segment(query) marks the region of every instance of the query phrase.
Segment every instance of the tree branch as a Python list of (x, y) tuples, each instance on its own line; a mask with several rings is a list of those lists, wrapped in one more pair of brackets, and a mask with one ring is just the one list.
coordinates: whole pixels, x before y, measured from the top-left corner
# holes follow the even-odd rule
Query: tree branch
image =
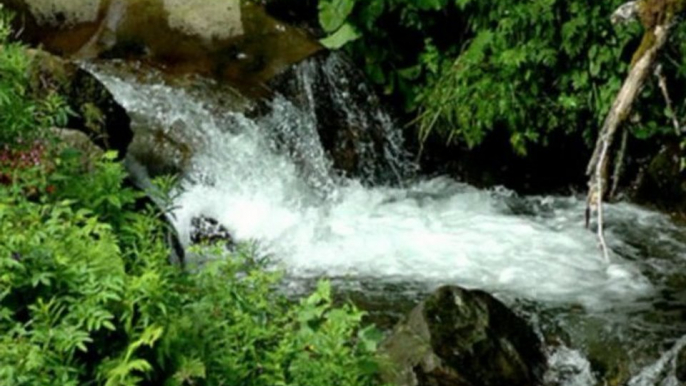
[(663, 2), (661, 8), (656, 8), (652, 0), (640, 0), (627, 3), (620, 7), (612, 16), (612, 22), (621, 22), (630, 20), (649, 6), (650, 13), (640, 15), (645, 29), (642, 43), (634, 55), (629, 73), (616, 97), (600, 131), (593, 154), (587, 168), (586, 173), (589, 178), (586, 215), (588, 227), (591, 214), (597, 213), (597, 232), (600, 246), (605, 260), (609, 263), (609, 252), (604, 237), (603, 210), (603, 200), (609, 185), (608, 176), (609, 150), (613, 143), (617, 131), (630, 114), (634, 103), (655, 64), (659, 52), (665, 44), (677, 11), (683, 11), (682, 2), (676, 3)]
[(658, 79), (659, 88), (661, 90), (667, 106), (668, 111), (671, 116), (676, 135), (679, 136), (681, 133), (681, 127), (670, 97), (668, 92), (666, 79), (662, 71), (662, 65), (658, 64), (655, 70), (655, 75)]

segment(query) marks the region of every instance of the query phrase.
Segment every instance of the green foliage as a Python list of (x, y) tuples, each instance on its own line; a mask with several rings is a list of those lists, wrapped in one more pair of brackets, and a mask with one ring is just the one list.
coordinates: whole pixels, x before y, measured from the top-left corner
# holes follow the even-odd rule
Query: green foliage
[(319, 18), (320, 24), (324, 30), (331, 35), (320, 41), (324, 46), (331, 49), (338, 49), (350, 42), (360, 37), (360, 35), (355, 28), (350, 23), (346, 23), (346, 20), (351, 13), (355, 4), (355, 0), (323, 0), (319, 2)]
[[(52, 94), (39, 103), (30, 93), (27, 73), (29, 62), (23, 47), (8, 42), (7, 18), (0, 25), (0, 129), (0, 201), (0, 384), (18, 386), (51, 385), (265, 385), (324, 385), (363, 386), (375, 384), (376, 365), (374, 354), (378, 337), (372, 328), (360, 328), (362, 313), (352, 306), (333, 307), (329, 283), (321, 283), (317, 293), (295, 305), (276, 290), (282, 275), (270, 269), (247, 248), (231, 255), (207, 245), (195, 252), (212, 261), (193, 274), (169, 262), (168, 229), (158, 208), (140, 208), (143, 195), (124, 184), (126, 174), (113, 153), (106, 153), (100, 160), (88, 160), (71, 148), (57, 155), (40, 129), (61, 123), (65, 111), (58, 96)], [(165, 206), (175, 179), (163, 178), (155, 201)], [(101, 119), (99, 112), (84, 113), (95, 127)]]
[(43, 135), (42, 129), (66, 124), (68, 116), (68, 109), (63, 99), (58, 95), (52, 92), (41, 98), (33, 98), (29, 83), (30, 60), (26, 54), (23, 46), (9, 40), (11, 35), (10, 24), (11, 16), (2, 10), (2, 4), (0, 4), (0, 144), (14, 144), (19, 141), (27, 143)]
[[(436, 132), (448, 140), (476, 146), (493, 130), (507, 130), (514, 148), (523, 155), (530, 143), (545, 143), (549, 134), (555, 131), (584, 136), (589, 142), (595, 135), (627, 71), (631, 56), (640, 41), (640, 25), (613, 27), (608, 19), (622, 0), (603, 2), (540, 0), (513, 0), (493, 2), (470, 0), (399, 0), (357, 1), (350, 12), (350, 0), (320, 0), (320, 20), (326, 32), (331, 32), (325, 25), (349, 23), (362, 37), (346, 46), (355, 59), (364, 66), (368, 76), (416, 118), (421, 140)], [(639, 105), (640, 120), (633, 130), (646, 137), (668, 132), (669, 126), (660, 94), (650, 84)], [(683, 98), (684, 70), (684, 34), (682, 26), (676, 32), (670, 50), (675, 60), (666, 61), (665, 66), (679, 98)], [(329, 8), (346, 10), (330, 16)], [(348, 12), (346, 20), (340, 18)]]
[(153, 209), (135, 211), (138, 193), (123, 185), (125, 174), (121, 165), (113, 162), (114, 154), (107, 154), (90, 170), (80, 164), (81, 157), (69, 152), (48, 157), (56, 161), (33, 168), (0, 170), (11, 179), (0, 185), (0, 384), (18, 385), (141, 385), (362, 385), (374, 385), (376, 336), (371, 328), (359, 329), (363, 314), (350, 304), (337, 309), (332, 304), (330, 284), (322, 281), (316, 293), (297, 304), (290, 303), (276, 290), (281, 274), (266, 268), (248, 248), (230, 256), (209, 246), (197, 250), (213, 261), (194, 274), (169, 263), (165, 236), (166, 228)]
[(325, 38), (320, 41), (324, 46), (330, 49), (338, 49), (342, 47), (348, 43), (360, 37), (360, 34), (349, 24), (347, 23), (342, 26), (335, 32), (331, 35)]

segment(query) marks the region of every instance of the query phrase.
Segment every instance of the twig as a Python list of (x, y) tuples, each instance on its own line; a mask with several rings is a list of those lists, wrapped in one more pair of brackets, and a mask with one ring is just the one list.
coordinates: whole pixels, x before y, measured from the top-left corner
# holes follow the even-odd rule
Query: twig
[(659, 88), (661, 89), (664, 98), (667, 105), (667, 108), (672, 119), (672, 122), (674, 126), (676, 135), (679, 136), (681, 133), (681, 126), (678, 119), (668, 92), (666, 79), (662, 71), (662, 65), (658, 64), (655, 69), (655, 75), (658, 79)]

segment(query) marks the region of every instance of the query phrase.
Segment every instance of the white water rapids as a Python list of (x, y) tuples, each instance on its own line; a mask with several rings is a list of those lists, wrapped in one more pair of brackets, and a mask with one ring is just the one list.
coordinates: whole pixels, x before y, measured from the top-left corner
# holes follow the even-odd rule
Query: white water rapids
[[(634, 310), (644, 307), (643, 299), (652, 298), (662, 284), (647, 276), (645, 266), (637, 258), (650, 260), (655, 256), (642, 256), (634, 242), (638, 238), (645, 237), (678, 255), (673, 258), (686, 259), (683, 241), (672, 236), (680, 231), (665, 216), (627, 204), (608, 206), (608, 240), (614, 251), (609, 265), (603, 261), (594, 234), (583, 227), (584, 202), (574, 197), (544, 197), (520, 198), (504, 189), (480, 190), (444, 177), (406, 182), (400, 187), (366, 186), (357, 181), (336, 176), (319, 141), (316, 118), (311, 110), (278, 96), (271, 102), (271, 113), (252, 119), (240, 112), (218, 111), (215, 105), (186, 90), (156, 82), (143, 82), (91, 68), (133, 117), (139, 132), (154, 126), (170, 131), (182, 129), (196, 148), (179, 186), (174, 221), (183, 241), (188, 241), (192, 218), (202, 215), (216, 219), (239, 240), (257, 240), (261, 252), (272, 255), (292, 278), (334, 277), (349, 282), (409, 283), (429, 289), (445, 283), (483, 289), (507, 299), (522, 299), (551, 307), (578, 307), (595, 312), (622, 309)], [(563, 385), (580, 385), (594, 381), (587, 362), (578, 352), (558, 350), (550, 361), (575, 361), (579, 373)], [(651, 264), (651, 272), (671, 269), (672, 265), (657, 256)], [(622, 332), (633, 328), (622, 322)], [(654, 383), (635, 383), (644, 386)]]

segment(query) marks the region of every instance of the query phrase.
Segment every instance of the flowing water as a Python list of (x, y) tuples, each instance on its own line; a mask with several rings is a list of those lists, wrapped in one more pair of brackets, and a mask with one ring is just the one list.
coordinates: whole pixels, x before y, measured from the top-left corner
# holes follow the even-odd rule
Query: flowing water
[[(319, 139), (316, 116), (310, 102), (318, 97), (312, 90), (313, 65), (305, 63), (296, 74), (307, 96), (298, 102), (278, 94), (271, 100), (269, 112), (256, 117), (216, 107), (216, 101), (183, 87), (172, 86), (153, 76), (147, 81), (104, 65), (87, 67), (106, 84), (133, 117), (138, 133), (155, 127), (184, 133), (184, 138), (193, 145), (193, 154), (179, 184), (174, 221), (183, 241), (188, 242), (191, 219), (202, 214), (219, 220), (238, 240), (256, 240), (262, 253), (271, 254), (288, 273), (288, 289), (297, 292), (307, 288), (316, 277), (332, 278), (340, 290), (368, 304), (379, 304), (380, 312), (400, 312), (440, 284), (453, 284), (490, 291), (529, 320), (549, 344), (550, 370), (546, 378), (549, 385), (593, 385), (629, 377), (631, 386), (676, 385), (673, 360), (686, 332), (686, 275), (686, 237), (683, 230), (663, 215), (629, 204), (607, 205), (607, 238), (612, 250), (611, 263), (606, 263), (598, 250), (594, 234), (584, 228), (584, 203), (579, 197), (520, 197), (506, 189), (480, 190), (447, 178), (419, 179), (404, 178), (395, 185), (370, 185), (335, 174)], [(374, 159), (379, 151), (393, 168), (407, 170), (398, 132), (383, 111), (355, 111), (346, 100), (346, 87), (339, 86), (328, 89), (348, 107), (348, 118), (361, 120), (364, 114), (378, 116), (392, 139), (384, 149), (360, 148), (363, 158)], [(325, 69), (337, 80), (347, 77), (334, 57)]]

